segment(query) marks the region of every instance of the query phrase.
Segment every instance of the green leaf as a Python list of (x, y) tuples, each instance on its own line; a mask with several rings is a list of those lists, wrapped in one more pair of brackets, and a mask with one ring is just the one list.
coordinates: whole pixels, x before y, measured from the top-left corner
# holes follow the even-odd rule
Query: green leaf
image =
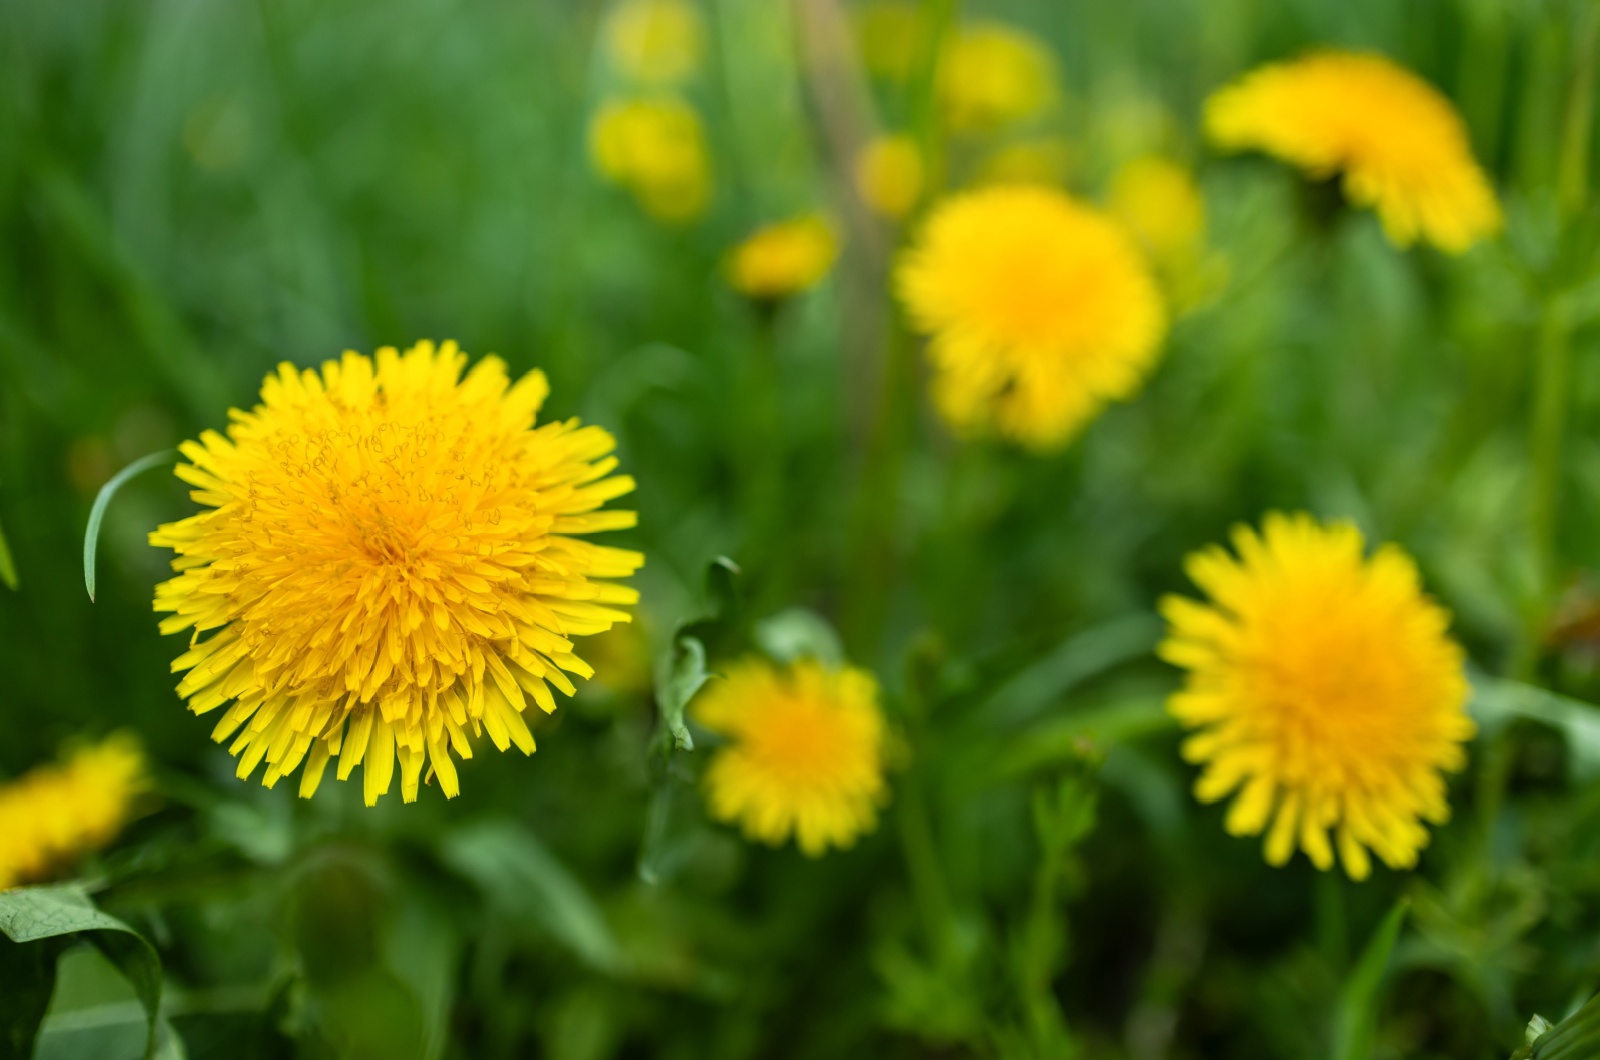
[(138, 459), (121, 470), (102, 486), (93, 504), (85, 531), (83, 550), (83, 562), (86, 589), (92, 602), (95, 598), (96, 588), (95, 565), (99, 530), (107, 508), (113, 496), (128, 480), (143, 472), (175, 459), (176, 453), (172, 450), (164, 450)]
[(686, 751), (694, 750), (693, 740), (684, 720), (685, 708), (709, 678), (705, 648), (700, 640), (691, 636), (679, 636), (676, 641), (671, 655), (663, 658), (664, 673), (658, 674), (656, 685), (656, 696), (659, 711), (675, 748)]
[(525, 827), (507, 820), (493, 820), (458, 828), (443, 840), (440, 850), (442, 861), (454, 871), (478, 885), (495, 904), (533, 917), (591, 967), (611, 974), (622, 968), (622, 950), (600, 908), (575, 876)]
[[(16, 944), (36, 944), (83, 933), (127, 978), (146, 1013), (146, 1058), (155, 1055), (162, 983), (161, 963), (154, 949), (143, 937), (120, 921), (97, 909), (79, 885), (67, 884), (0, 891), (0, 932)], [(52, 981), (55, 954), (50, 959)]]
[(844, 651), (838, 634), (826, 620), (814, 612), (803, 608), (791, 608), (758, 622), (754, 629), (755, 639), (763, 651), (774, 660), (786, 663), (802, 658), (814, 659), (828, 667), (837, 668), (845, 662)]
[(1513, 1054), (1512, 1060), (1595, 1060), (1600, 1057), (1600, 996), (1593, 998), (1574, 1014), (1552, 1027), (1540, 1017), (1535, 1016), (1527, 1030), (1528, 1044)]
[(1333, 1060), (1368, 1060), (1372, 1055), (1372, 1044), (1376, 1029), (1379, 991), (1408, 909), (1407, 901), (1402, 899), (1393, 906), (1372, 936), (1355, 968), (1345, 983), (1335, 1014)]
[(1600, 776), (1600, 707), (1519, 682), (1476, 674), (1472, 676), (1473, 697), (1469, 705), (1470, 712), (1484, 730), (1492, 731), (1517, 718), (1526, 718), (1539, 721), (1560, 731), (1566, 741), (1571, 769), (1575, 779), (1582, 781)]
[(13, 557), (2, 527), (0, 527), (0, 580), (10, 589), (14, 591), (18, 588), (19, 581)]
[(1022, 670), (998, 688), (981, 709), (986, 716), (1000, 723), (1013, 725), (1025, 723), (1059, 702), (1060, 698), (1074, 687), (1119, 664), (1151, 653), (1160, 635), (1162, 625), (1152, 616), (1143, 613), (1109, 621), (1067, 638), (1047, 655)]
[(0, 1060), (30, 1060), (39, 1028), (48, 1008), (55, 983), (57, 957), (65, 944), (63, 940), (48, 940), (27, 944), (0, 940), (0, 997), (5, 1000), (0, 1006)]

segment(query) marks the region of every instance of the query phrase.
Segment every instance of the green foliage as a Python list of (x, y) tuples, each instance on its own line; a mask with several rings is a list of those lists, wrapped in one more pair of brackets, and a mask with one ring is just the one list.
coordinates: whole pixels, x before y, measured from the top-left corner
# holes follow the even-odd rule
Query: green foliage
[[(924, 4), (936, 28), (995, 18), (1031, 31), (1057, 56), (1062, 89), (1046, 111), (995, 136), (945, 136), (937, 108), (939, 30), (920, 41), (904, 82), (873, 81), (851, 65), (850, 0), (692, 0), (706, 23), (705, 64), (680, 93), (704, 120), (715, 177), (709, 213), (689, 225), (659, 225), (591, 171), (587, 122), (607, 97), (639, 91), (603, 55), (600, 26), (613, 1), (287, 0), (255, 4), (0, 3), (0, 583), (0, 783), (52, 758), (62, 743), (126, 726), (147, 744), (157, 789), (118, 840), (59, 871), (82, 881), (0, 893), (0, 1057), (308, 1058), (786, 1060), (847, 1056), (1117, 1060), (1499, 1060), (1578, 1060), (1591, 1045), (1600, 895), (1600, 218), (1593, 2), (1462, 0), (975, 0)], [(533, 759), (481, 751), (462, 767), (462, 795), (374, 808), (330, 776), (313, 801), (247, 784), (171, 689), (183, 638), (158, 635), (150, 598), (171, 557), (146, 546), (149, 531), (196, 508), (172, 475), (132, 477), (252, 402), (265, 373), (427, 336), (550, 375), (549, 419), (579, 415), (614, 432), (640, 524), (607, 540), (645, 553), (635, 625), (577, 643), (597, 676), (537, 727)], [(1418, 867), (1353, 884), (1295, 861), (1277, 870), (1190, 793), (1196, 774), (1166, 704), (1178, 677), (1155, 656), (1163, 595), (1190, 592), (1183, 558), (1273, 508), (1347, 519), (1411, 554), (1469, 657), (1478, 734)], [(851, 191), (854, 138), (879, 129), (917, 138), (937, 190), (970, 186), (1001, 149), (1065, 143), (1069, 191), (1097, 203), (1127, 158), (1155, 151), (1194, 169), (1207, 206), (1206, 286), (1180, 310), (1149, 383), (1053, 456), (952, 437), (928, 400), (921, 353), (893, 300), (893, 259), (913, 226), (866, 216)], [(1199, 132), (1205, 95), (1253, 65), (1324, 45), (1377, 49), (1416, 69), (1455, 102), (1506, 209), (1504, 236), (1459, 257), (1392, 247), (1371, 215), (1266, 158), (1213, 155)], [(701, 779), (723, 745), (693, 724), (693, 696), (748, 653), (866, 667), (879, 679), (889, 731), (888, 799), (858, 846), (816, 859), (758, 845), (707, 815)], [(758, 223), (826, 209), (845, 237), (842, 260), (819, 288), (780, 305), (748, 306), (722, 280), (727, 250)]]

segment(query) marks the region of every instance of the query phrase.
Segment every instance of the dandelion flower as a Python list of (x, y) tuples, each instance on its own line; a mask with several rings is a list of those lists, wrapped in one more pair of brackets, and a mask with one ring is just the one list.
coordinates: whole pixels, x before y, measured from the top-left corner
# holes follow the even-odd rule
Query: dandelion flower
[(533, 425), (549, 385), (537, 370), (511, 384), (501, 360), (485, 357), (464, 375), (467, 358), (453, 343), (420, 342), (403, 354), (385, 347), (373, 359), (353, 352), (304, 373), (287, 364), (266, 379), (254, 410), (232, 411), (226, 437), (210, 430), (179, 448), (186, 460), (175, 469), (207, 510), (153, 532), (150, 543), (174, 549), (177, 576), (156, 588), (163, 633), (193, 630), (189, 648), (172, 666), (186, 673), (177, 689), (197, 715), (228, 706), (211, 735), (230, 744), (242, 780), (265, 761), (268, 788), (305, 763), (299, 793), (310, 798), (335, 755), (341, 781), (361, 764), (367, 805), (389, 790), (397, 758), (404, 801), (414, 801), (425, 764), (448, 797), (459, 791), (452, 753), (467, 759), (483, 730), (498, 749), (535, 750), (523, 713), (530, 700), (548, 713), (557, 705), (549, 686), (574, 694), (569, 674), (592, 675), (570, 638), (604, 631), (630, 617), (614, 606), (635, 603), (636, 591), (603, 579), (629, 577), (644, 557), (574, 536), (635, 525), (634, 513), (599, 509), (634, 486), (630, 477), (616, 475), (610, 434), (572, 420)]
[(686, 0), (624, 0), (608, 15), (602, 31), (604, 45), (611, 65), (630, 80), (646, 85), (669, 86), (687, 80), (699, 69), (703, 51), (703, 30), (698, 10)]
[(754, 299), (771, 302), (811, 288), (827, 274), (838, 254), (838, 241), (831, 224), (821, 215), (808, 214), (762, 227), (733, 249), (727, 263), (728, 281), (734, 289)]
[(1168, 707), (1185, 726), (1198, 731), (1183, 745), (1184, 757), (1203, 766), (1194, 792), (1204, 802), (1234, 796), (1225, 825), (1234, 836), (1265, 834), (1265, 859), (1279, 866), (1299, 847), (1320, 870), (1332, 866), (1335, 848), (1347, 874), (1357, 880), (1369, 875), (1369, 850), (1394, 869), (1411, 868), (1429, 837), (1422, 822), (1442, 823), (1449, 816), (1443, 772), (1461, 769), (1474, 725), (1463, 709), (1467, 695), (1462, 652), (1447, 634), (1449, 614), (1423, 594), (1414, 562), (1392, 544), (1365, 558), (1361, 533), (1350, 524), (1319, 525), (1310, 515), (1268, 515), (1260, 532), (1242, 526), (1234, 532), (1235, 557), (1216, 545), (1191, 556), (1186, 570), (1210, 602), (1167, 596), (1161, 608), (1171, 627), (1160, 655), (1189, 673)]
[(1449, 252), (1459, 253), (1499, 229), (1501, 217), (1494, 190), (1473, 157), (1464, 123), (1445, 96), (1415, 75), (1381, 56), (1330, 51), (1260, 68), (1215, 94), (1206, 105), (1205, 122), (1210, 138), (1225, 149), (1260, 149), (1297, 165), (1319, 179), (1342, 173), (1345, 193), (1354, 203), (1375, 209), (1390, 240), (1403, 248), (1422, 238)]
[(715, 681), (692, 703), (691, 714), (700, 725), (727, 738), (727, 745), (716, 751), (705, 776), (711, 811), (718, 820), (740, 822), (747, 837), (777, 846), (794, 834), (803, 853), (817, 857), (830, 846), (844, 848), (875, 827), (877, 809), (887, 798), (883, 764), (885, 727), (878, 703), (878, 686), (870, 673), (853, 668), (830, 669), (813, 660), (802, 660), (782, 669), (755, 658), (730, 666), (724, 679)]
[(914, 139), (904, 134), (878, 137), (867, 144), (859, 153), (855, 167), (855, 184), (863, 201), (880, 215), (897, 219), (906, 216), (915, 206), (921, 195), (924, 181), (924, 169), (920, 153)]
[(39, 767), (0, 788), (0, 890), (43, 878), (81, 855), (107, 845), (131, 818), (136, 798), (149, 788), (144, 758), (136, 740), (128, 734), (115, 734), (102, 742), (73, 751), (59, 764)]
[(598, 171), (609, 180), (630, 190), (644, 211), (659, 221), (678, 223), (692, 220), (704, 213), (711, 195), (711, 168), (702, 125), (696, 112), (686, 103), (674, 97), (615, 99), (602, 106), (591, 122), (589, 138), (591, 156)]
[(934, 402), (948, 422), (961, 433), (996, 433), (1037, 450), (1064, 446), (1107, 402), (1135, 393), (1156, 356), (1166, 323), (1158, 289), (1130, 236), (1105, 216), (1057, 190), (1030, 186), (997, 186), (960, 195), (937, 208), (898, 268), (898, 286), (914, 325), (930, 335)]
[(947, 46), (941, 60), (938, 81), (939, 98), (945, 118), (952, 129), (964, 132), (987, 132), (1031, 117), (1043, 110), (1056, 95), (1055, 61), (1046, 47), (1033, 36), (1001, 23), (983, 22), (964, 27)]

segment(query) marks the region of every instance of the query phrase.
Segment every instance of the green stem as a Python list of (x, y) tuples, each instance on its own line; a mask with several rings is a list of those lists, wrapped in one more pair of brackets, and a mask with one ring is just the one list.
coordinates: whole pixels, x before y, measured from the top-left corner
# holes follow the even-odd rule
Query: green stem
[(952, 920), (951, 906), (919, 778), (909, 774), (898, 795), (899, 833), (914, 903), (923, 925), (929, 955), (937, 965), (944, 966), (953, 955), (953, 941), (950, 931)]
[(1593, 123), (1597, 54), (1600, 50), (1600, 0), (1590, 0), (1581, 11), (1574, 41), (1573, 74), (1563, 118), (1561, 147), (1557, 175), (1558, 202), (1564, 214), (1573, 215), (1584, 209), (1588, 191), (1588, 169), (1591, 131)]

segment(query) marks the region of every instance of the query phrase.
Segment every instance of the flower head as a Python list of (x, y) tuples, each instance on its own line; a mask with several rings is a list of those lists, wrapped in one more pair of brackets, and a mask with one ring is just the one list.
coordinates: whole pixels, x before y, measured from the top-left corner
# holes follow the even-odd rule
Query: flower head
[(602, 31), (605, 48), (612, 65), (629, 79), (642, 84), (664, 86), (680, 83), (694, 74), (700, 66), (703, 49), (703, 30), (698, 10), (686, 0), (622, 0), (607, 17)]
[(711, 168), (702, 125), (696, 112), (686, 103), (674, 97), (617, 99), (606, 103), (592, 119), (589, 134), (591, 156), (598, 171), (609, 180), (630, 190), (642, 208), (658, 221), (687, 222), (703, 215), (711, 195)]
[(163, 633), (193, 629), (190, 647), (172, 666), (186, 674), (177, 689), (197, 715), (229, 705), (212, 734), (236, 755), (241, 780), (265, 760), (267, 787), (305, 763), (299, 793), (309, 798), (334, 755), (341, 781), (362, 764), (367, 805), (389, 790), (397, 757), (404, 801), (413, 802), (426, 764), (448, 797), (459, 791), (452, 753), (466, 759), (483, 730), (499, 749), (535, 750), (523, 713), (530, 700), (549, 713), (557, 706), (549, 686), (574, 694), (568, 674), (591, 675), (571, 640), (630, 619), (614, 606), (636, 602), (636, 591), (604, 580), (630, 576), (644, 557), (574, 536), (635, 525), (634, 513), (599, 509), (634, 486), (630, 477), (614, 475), (613, 438), (602, 429), (572, 420), (533, 425), (549, 385), (537, 370), (512, 383), (498, 358), (484, 357), (463, 377), (467, 357), (452, 343), (421, 342), (402, 354), (385, 347), (373, 358), (351, 352), (313, 372), (285, 364), (263, 384), (259, 406), (231, 413), (226, 437), (211, 430), (179, 448), (188, 461), (176, 468), (207, 510), (152, 533), (150, 543), (175, 549), (177, 576), (156, 588)]
[(728, 739), (728, 744), (715, 752), (705, 777), (712, 814), (720, 820), (741, 822), (746, 836), (776, 846), (794, 834), (803, 853), (817, 857), (830, 846), (844, 848), (875, 827), (877, 808), (888, 796), (883, 774), (885, 724), (877, 703), (878, 687), (870, 673), (854, 668), (830, 669), (806, 659), (783, 668), (751, 658), (728, 668), (725, 679), (713, 682), (692, 704), (691, 714), (698, 723)]
[(897, 219), (906, 216), (917, 204), (923, 189), (924, 169), (920, 152), (913, 137), (901, 134), (876, 138), (863, 147), (857, 156), (854, 175), (857, 190), (866, 204), (881, 215)]
[(1042, 43), (1029, 34), (998, 22), (979, 22), (964, 27), (946, 47), (939, 70), (938, 89), (942, 110), (951, 129), (967, 132), (988, 131), (1032, 117), (1049, 105), (1056, 92), (1056, 72), (1053, 57)]
[(1158, 289), (1132, 240), (1108, 218), (1057, 190), (1030, 186), (998, 186), (960, 195), (937, 208), (898, 269), (898, 285), (914, 325), (929, 334), (935, 403), (952, 426), (966, 433), (992, 431), (1036, 449), (1065, 445), (1107, 402), (1132, 395), (1156, 356), (1166, 323)]
[(828, 219), (816, 214), (808, 214), (769, 225), (758, 230), (733, 249), (727, 263), (728, 281), (737, 291), (757, 300), (777, 300), (803, 291), (813, 286), (827, 274), (838, 254), (838, 240)]
[(1319, 179), (1342, 174), (1345, 193), (1354, 203), (1375, 209), (1391, 242), (1403, 247), (1422, 237), (1448, 252), (1460, 252), (1499, 229), (1501, 217), (1494, 190), (1473, 157), (1464, 123), (1445, 97), (1411, 72), (1378, 55), (1328, 51), (1260, 68), (1215, 94), (1206, 104), (1205, 122), (1210, 138), (1225, 149), (1261, 149), (1297, 165)]
[(144, 758), (136, 739), (126, 734), (116, 734), (97, 744), (82, 747), (70, 753), (60, 764), (39, 767), (0, 788), (0, 890), (43, 877), (82, 854), (103, 847), (123, 828), (132, 815), (136, 798), (149, 787)]
[(1421, 821), (1441, 823), (1448, 817), (1443, 771), (1461, 769), (1474, 725), (1463, 709), (1467, 695), (1462, 652), (1447, 634), (1448, 614), (1423, 594), (1414, 562), (1393, 545), (1364, 558), (1362, 534), (1349, 524), (1320, 525), (1308, 515), (1270, 514), (1259, 532), (1241, 526), (1234, 533), (1236, 557), (1215, 546), (1190, 556), (1186, 569), (1211, 602), (1168, 596), (1161, 605), (1171, 628), (1160, 655), (1188, 672), (1184, 686), (1169, 702), (1171, 713), (1196, 732), (1184, 745), (1184, 757), (1204, 766), (1194, 791), (1205, 802), (1235, 794), (1225, 823), (1232, 835), (1267, 834), (1264, 853), (1271, 864), (1282, 865), (1298, 845), (1320, 870), (1331, 867), (1335, 847), (1347, 873), (1357, 880), (1369, 874), (1368, 848), (1392, 868), (1411, 868), (1429, 837)]

